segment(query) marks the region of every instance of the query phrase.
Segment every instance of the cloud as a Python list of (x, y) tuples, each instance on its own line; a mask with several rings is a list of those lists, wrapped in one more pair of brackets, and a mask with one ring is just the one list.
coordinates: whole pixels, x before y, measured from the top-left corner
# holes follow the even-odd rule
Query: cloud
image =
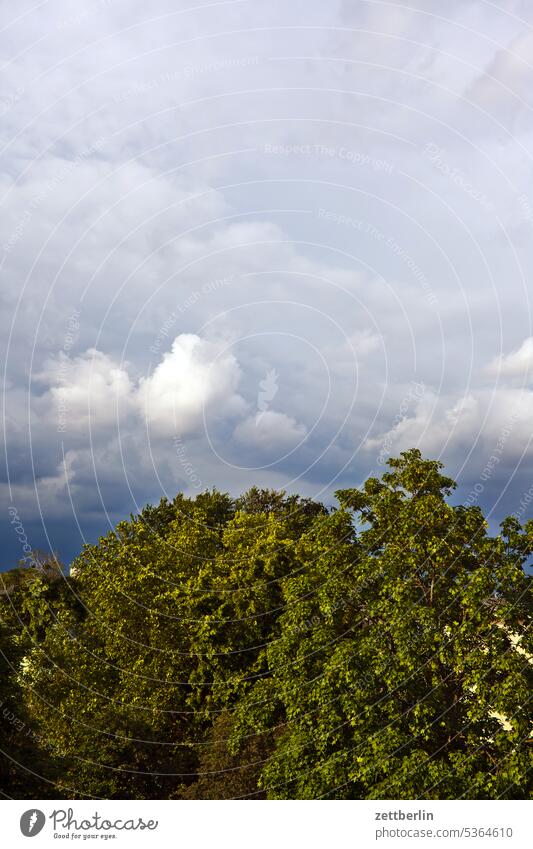
[(274, 450), (290, 450), (296, 447), (305, 437), (307, 433), (306, 425), (297, 422), (294, 418), (283, 413), (272, 410), (267, 410), (250, 417), (238, 424), (234, 432), (234, 439), (248, 448), (253, 448), (265, 453)]
[(130, 414), (135, 406), (135, 388), (128, 374), (126, 365), (120, 365), (109, 356), (95, 349), (90, 349), (80, 355), (72, 358), (62, 352), (57, 357), (46, 361), (42, 370), (35, 375), (35, 382), (49, 386), (39, 405), (42, 411), (46, 412), (51, 421), (55, 415), (59, 420), (68, 416), (70, 426), (75, 429), (84, 427), (88, 424), (96, 428), (116, 423), (118, 415)]
[(204, 415), (220, 418), (241, 413), (246, 409), (246, 402), (237, 392), (242, 370), (232, 352), (220, 351), (218, 346), (193, 334), (182, 334), (174, 340), (171, 351), (163, 356), (163, 360), (149, 377), (141, 378), (137, 394), (137, 399), (150, 430), (160, 434), (172, 434), (185, 435), (201, 427)]
[(506, 355), (501, 355), (495, 358), (487, 369), (489, 374), (513, 377), (525, 377), (530, 376), (533, 370), (533, 337), (528, 337), (523, 342), (519, 348)]
[(532, 67), (531, 60), (533, 45), (533, 32), (522, 32), (505, 47), (496, 51), (488, 63), (484, 73), (469, 86), (466, 95), (492, 114), (497, 114), (506, 121), (515, 118), (520, 111), (530, 110), (533, 105), (531, 98)]
[(497, 448), (508, 462), (519, 461), (531, 448), (531, 419), (533, 415), (533, 392), (520, 389), (479, 389), (462, 396), (439, 395), (433, 390), (427, 388), (421, 397), (409, 392), (391, 416), (393, 427), (365, 440), (364, 448), (369, 452), (377, 452), (382, 460), (414, 446), (419, 448), (428, 456), (445, 456), (455, 467), (463, 455), (472, 456), (471, 471), (464, 472), (466, 477), (475, 472), (476, 457), (485, 458)]
[[(411, 3), (296, 2), (195, 4), (94, 3), (81, 11), (60, 0), (53, 7), (33, 6), (0, 33), (4, 72), (0, 106), (3, 153), (1, 260), (7, 284), (1, 292), (0, 335), (7, 370), (5, 451), (1, 452), (3, 495), (41, 521), (34, 490), (39, 492), (44, 525), (49, 516), (101, 521), (127, 515), (141, 503), (191, 487), (190, 467), (203, 483), (238, 492), (252, 484), (291, 486), (310, 495), (363, 479), (384, 447), (389, 454), (418, 443), (428, 454), (441, 455), (467, 481), (478, 474), (515, 412), (504, 456), (530, 469), (531, 396), (517, 387), (532, 365), (531, 329), (523, 282), (532, 279), (530, 174), (533, 137), (531, 47), (523, 0), (510, 0), (505, 9), (480, 2), (415, 0)], [(285, 461), (259, 474), (248, 469), (287, 454)], [(423, 152), (429, 144), (442, 151), (441, 169)], [(499, 357), (500, 338), (513, 340), (516, 350)], [(424, 381), (423, 398), (408, 388)], [(490, 213), (478, 200), (481, 194), (491, 201)], [(503, 461), (495, 469), (504, 488)], [(178, 457), (172, 437), (183, 437)], [(68, 479), (62, 466), (68, 452)]]
[(366, 328), (353, 334), (350, 339), (351, 346), (356, 353), (357, 354), (363, 357), (377, 350), (383, 341), (379, 335)]
[(246, 404), (236, 391), (242, 373), (233, 354), (194, 334), (182, 334), (175, 337), (170, 351), (163, 354), (163, 358), (150, 375), (136, 380), (129, 375), (127, 363), (119, 364), (110, 356), (93, 348), (72, 359), (63, 353), (47, 362), (35, 379), (41, 384), (49, 384), (39, 403), (39, 410), (52, 422), (55, 416), (70, 432), (82, 430), (90, 426), (96, 437), (99, 429), (112, 425), (119, 430), (127, 426), (131, 419), (143, 420), (152, 436), (186, 435), (202, 427), (203, 415), (212, 415), (217, 419), (241, 413), (246, 409)]

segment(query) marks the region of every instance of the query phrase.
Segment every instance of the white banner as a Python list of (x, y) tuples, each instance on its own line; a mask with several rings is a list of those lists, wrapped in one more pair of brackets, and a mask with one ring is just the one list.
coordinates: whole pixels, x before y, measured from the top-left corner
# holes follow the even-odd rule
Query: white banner
[(2, 845), (9, 849), (20, 846), (49, 847), (67, 844), (126, 847), (133, 846), (182, 847), (189, 849), (307, 849), (359, 849), (371, 846), (408, 847), (508, 847), (512, 849), (528, 849), (532, 847), (532, 807), (525, 801), (433, 801), (429, 802), (391, 801), (284, 801), (276, 802), (254, 801), (35, 801), (30, 804), (27, 800), (2, 802)]

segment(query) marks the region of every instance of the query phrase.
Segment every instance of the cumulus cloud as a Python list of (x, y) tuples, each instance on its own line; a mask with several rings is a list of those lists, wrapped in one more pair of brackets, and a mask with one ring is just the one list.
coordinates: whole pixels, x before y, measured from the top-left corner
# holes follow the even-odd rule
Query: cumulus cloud
[(443, 456), (456, 459), (465, 454), (480, 452), (482, 457), (500, 445), (503, 456), (503, 448), (508, 461), (518, 460), (529, 450), (531, 441), (531, 418), (533, 414), (533, 392), (524, 390), (504, 389), (492, 391), (480, 389), (458, 398), (448, 395), (438, 395), (434, 390), (428, 389), (422, 394), (408, 393), (402, 401), (396, 414), (392, 413), (393, 427), (367, 439), (364, 446), (368, 452), (379, 452), (382, 461), (387, 457), (414, 446), (418, 447), (429, 456)]
[[(60, 0), (53, 7), (35, 6), (6, 24), (0, 39), (4, 68), (0, 106), (3, 154), (1, 261), (5, 278), (0, 325), (7, 372), (2, 494), (41, 522), (35, 491), (47, 516), (102, 519), (107, 509), (116, 517), (191, 485), (191, 468), (204, 485), (239, 491), (254, 483), (325, 493), (363, 478), (379, 456), (417, 444), (472, 479), (507, 428), (505, 456), (530, 469), (531, 395), (518, 389), (533, 365), (530, 318), (524, 287), (533, 275), (529, 153), (533, 136), (531, 42), (522, 0), (510, 0), (505, 9), (480, 2), (403, 2), (326, 4), (313, 0), (213, 4), (97, 3), (81, 11)], [(278, 388), (257, 399), (260, 380), (270, 373), (278, 375)], [(515, 340), (515, 350), (499, 357), (500, 338)], [(182, 436), (178, 456), (171, 437)], [(275, 469), (267, 464), (288, 455)]]
[(203, 416), (211, 414), (217, 418), (241, 413), (246, 407), (246, 402), (236, 391), (240, 380), (241, 372), (238, 362), (231, 352), (219, 350), (218, 346), (193, 334), (182, 334), (174, 340), (171, 351), (163, 356), (163, 360), (149, 377), (141, 379), (137, 393), (137, 399), (149, 427), (160, 433), (190, 433), (201, 426)]
[(353, 334), (350, 339), (351, 346), (356, 353), (361, 356), (365, 356), (377, 350), (382, 342), (383, 341), (378, 334), (366, 328)]
[(293, 449), (304, 439), (307, 433), (307, 428), (303, 423), (299, 423), (292, 417), (274, 410), (266, 410), (248, 418), (244, 421), (238, 424), (234, 432), (234, 438), (248, 448), (255, 448), (262, 452), (266, 452)]
[(524, 340), (519, 348), (506, 355), (502, 355), (494, 359), (488, 368), (488, 372), (495, 375), (500, 375), (510, 377), (526, 377), (530, 376), (533, 370), (533, 337), (529, 337)]
[(95, 427), (113, 424), (117, 419), (117, 415), (130, 413), (135, 406), (135, 388), (128, 374), (126, 365), (121, 365), (108, 355), (95, 349), (90, 349), (80, 355), (71, 358), (62, 351), (57, 358), (47, 360), (42, 370), (35, 375), (36, 382), (47, 385), (47, 390), (39, 405), (40, 409), (48, 414), (51, 419), (55, 416), (60, 420), (68, 415), (70, 424), (74, 429), (82, 427), (89, 423)]
[(175, 338), (170, 351), (163, 354), (163, 358), (151, 374), (136, 381), (129, 375), (127, 363), (119, 364), (112, 357), (93, 348), (71, 359), (62, 352), (57, 359), (48, 361), (35, 379), (49, 386), (39, 402), (40, 412), (45, 412), (51, 421), (55, 415), (59, 420), (67, 422), (70, 431), (90, 426), (95, 431), (113, 423), (119, 430), (131, 417), (143, 418), (152, 436), (187, 434), (201, 428), (203, 416), (212, 414), (219, 419), (241, 413), (246, 409), (246, 403), (237, 392), (241, 372), (235, 356), (212, 343), (194, 334), (181, 334)]

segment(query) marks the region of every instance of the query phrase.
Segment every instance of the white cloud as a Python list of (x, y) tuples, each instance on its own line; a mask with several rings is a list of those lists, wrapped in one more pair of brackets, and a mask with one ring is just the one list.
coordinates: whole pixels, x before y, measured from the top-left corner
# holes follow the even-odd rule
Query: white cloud
[(385, 447), (385, 453), (392, 455), (414, 446), (421, 448), (428, 456), (438, 456), (445, 449), (448, 443), (459, 445), (465, 436), (470, 440), (475, 438), (479, 417), (478, 401), (470, 394), (455, 400), (445, 397), (439, 397), (433, 390), (427, 390), (420, 398), (411, 392), (409, 402), (402, 401), (394, 418), (394, 426), (376, 438), (368, 439), (364, 446), (369, 449)]
[(234, 438), (247, 447), (256, 449), (260, 451), (281, 450), (289, 450), (296, 447), (305, 437), (307, 433), (307, 429), (304, 424), (297, 422), (294, 418), (283, 413), (272, 410), (268, 410), (249, 417), (237, 425), (234, 433)]
[(380, 336), (369, 329), (364, 329), (353, 334), (350, 339), (351, 346), (356, 353), (361, 356), (365, 356), (377, 350), (382, 342), (383, 341)]
[(149, 377), (141, 379), (137, 396), (148, 426), (157, 433), (183, 435), (201, 427), (203, 416), (207, 414), (219, 418), (240, 413), (246, 408), (245, 402), (237, 393), (241, 372), (238, 362), (231, 352), (219, 350), (218, 346), (193, 334), (182, 334), (175, 339), (170, 352), (164, 355), (163, 360)]
[(531, 419), (533, 415), (533, 392), (519, 389), (508, 389), (482, 390), (478, 389), (458, 398), (448, 395), (438, 396), (434, 391), (428, 390), (419, 398), (412, 397), (411, 403), (404, 406), (401, 413), (390, 412), (394, 426), (375, 437), (367, 439), (364, 447), (369, 451), (380, 451), (383, 456), (395, 455), (414, 446), (418, 447), (428, 456), (442, 456), (460, 458), (462, 454), (476, 448), (485, 456), (496, 449), (509, 460), (516, 460), (529, 450), (531, 439)]
[(519, 348), (506, 355), (502, 355), (494, 359), (487, 370), (492, 374), (513, 377), (521, 377), (530, 376), (533, 370), (533, 337), (528, 337), (523, 342)]
[(468, 89), (467, 96), (478, 102), (487, 111), (507, 120), (511, 119), (521, 110), (530, 110), (533, 103), (531, 99), (531, 80), (532, 74), (531, 53), (533, 46), (533, 32), (521, 32), (518, 36), (510, 41), (509, 45), (495, 52), (484, 72)]
[[(69, 514), (72, 491), (81, 515), (99, 516), (111, 504), (117, 515), (128, 515), (130, 482), (140, 503), (189, 484), (183, 465), (191, 462), (204, 483), (238, 491), (257, 481), (257, 475), (237, 469), (240, 452), (250, 460), (284, 456), (304, 438), (305, 445), (278, 469), (261, 472), (261, 481), (281, 486), (294, 474), (295, 487), (311, 495), (339, 474), (363, 478), (385, 440), (392, 453), (415, 444), (475, 476), (517, 408), (504, 452), (518, 459), (529, 443), (533, 395), (517, 391), (533, 357), (524, 287), (532, 275), (530, 179), (533, 119), (521, 99), (531, 102), (531, 36), (524, 22), (524, 0), (510, 0), (505, 9), (478, 2), (419, 0), (381, 4), (297, 0), (197, 6), (184, 3), (97, 3), (79, 12), (66, 0), (58, 0), (51, 15), (48, 5), (32, 8), (0, 36), (5, 66), (0, 107), (4, 147), (2, 266), (7, 283), (2, 292), (2, 339), (9, 340), (6, 451), (10, 491), (29, 512), (35, 483), (52, 515)], [(279, 392), (259, 420), (255, 415), (259, 379), (270, 369), (280, 375)], [(519, 349), (491, 362), (492, 387), (483, 366), (498, 354), (499, 329), (504, 339), (527, 339)], [(396, 421), (408, 381), (423, 381), (428, 388), (423, 398), (412, 397)], [(68, 315), (79, 310), (79, 330), (65, 357)], [(442, 149), (446, 174), (422, 153), (429, 143)], [(184, 462), (178, 462), (169, 435), (186, 435)], [(465, 184), (488, 197), (495, 210), (488, 214)], [(69, 493), (61, 467), (62, 449), (69, 450)], [(348, 339), (358, 355), (357, 383)], [(40, 381), (27, 388), (37, 363)], [(66, 432), (56, 430), (61, 415), (66, 418)], [(204, 413), (213, 444), (204, 438)], [(150, 350), (157, 358), (149, 375)]]
[(131, 418), (143, 418), (152, 436), (189, 434), (200, 428), (205, 413), (218, 419), (241, 413), (246, 409), (246, 404), (236, 391), (240, 378), (240, 369), (234, 354), (220, 349), (218, 345), (193, 334), (181, 334), (174, 339), (171, 350), (167, 352), (151, 374), (136, 381), (129, 376), (127, 363), (119, 364), (111, 357), (93, 348), (72, 359), (62, 352), (58, 358), (48, 361), (36, 378), (41, 383), (48, 384), (48, 389), (37, 405), (50, 421), (64, 421), (70, 431), (83, 429), (90, 424), (92, 431), (113, 424), (119, 429), (127, 425)]
[(55, 415), (58, 420), (68, 417), (70, 426), (74, 428), (84, 427), (88, 422), (93, 427), (108, 425), (118, 420), (116, 416), (131, 412), (135, 402), (135, 389), (127, 371), (127, 364), (120, 365), (107, 355), (95, 349), (89, 349), (81, 355), (71, 358), (62, 351), (57, 358), (46, 361), (42, 370), (35, 375), (36, 381), (49, 387), (39, 406), (52, 420)]

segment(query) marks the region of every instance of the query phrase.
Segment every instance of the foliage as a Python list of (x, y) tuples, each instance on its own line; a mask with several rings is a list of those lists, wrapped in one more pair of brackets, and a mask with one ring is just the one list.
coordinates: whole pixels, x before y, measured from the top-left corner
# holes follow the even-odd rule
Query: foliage
[(215, 490), (149, 507), (79, 554), (68, 577), (56, 568), (11, 576), (0, 599), (1, 694), (6, 705), (17, 703), (26, 728), (32, 728), (31, 753), (9, 727), (4, 735), (5, 763), (38, 764), (37, 776), (8, 765), (0, 775), (3, 791), (11, 795), (122, 798), (526, 798), (530, 791), (531, 729), (531, 581), (524, 569), (533, 550), (533, 523), (506, 519), (498, 536), (490, 536), (480, 508), (452, 505), (454, 482), (442, 474), (441, 465), (412, 450), (393, 460), (381, 480), (369, 478), (362, 488), (338, 491), (339, 509), (329, 510), (307, 499), (255, 488), (236, 500)]

